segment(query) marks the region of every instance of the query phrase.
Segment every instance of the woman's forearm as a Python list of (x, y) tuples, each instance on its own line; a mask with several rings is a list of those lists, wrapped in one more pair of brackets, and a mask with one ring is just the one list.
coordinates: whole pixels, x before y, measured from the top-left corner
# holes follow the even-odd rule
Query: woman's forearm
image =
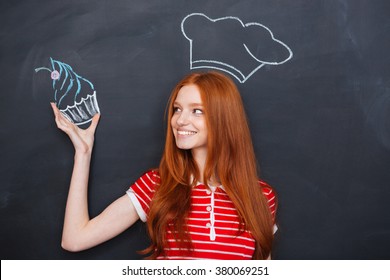
[(74, 161), (74, 165), (72, 174), (66, 206), (62, 240), (62, 245), (65, 249), (75, 251), (78, 243), (83, 237), (83, 228), (87, 225), (90, 220), (88, 209), (88, 183), (91, 158), (91, 152), (76, 152)]

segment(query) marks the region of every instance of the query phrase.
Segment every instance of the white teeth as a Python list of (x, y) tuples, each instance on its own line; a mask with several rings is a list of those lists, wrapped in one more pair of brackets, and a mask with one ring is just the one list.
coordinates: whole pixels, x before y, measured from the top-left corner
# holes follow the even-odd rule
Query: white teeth
[(190, 131), (178, 131), (176, 132), (180, 135), (191, 135), (196, 134), (196, 132)]

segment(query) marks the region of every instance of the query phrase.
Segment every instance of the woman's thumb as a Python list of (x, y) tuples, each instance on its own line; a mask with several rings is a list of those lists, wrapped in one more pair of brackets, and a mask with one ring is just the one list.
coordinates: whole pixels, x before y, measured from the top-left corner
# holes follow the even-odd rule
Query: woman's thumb
[(95, 133), (96, 128), (99, 122), (100, 118), (101, 115), (99, 114), (95, 114), (92, 119), (91, 124), (89, 128), (90, 129), (94, 132), (92, 133)]

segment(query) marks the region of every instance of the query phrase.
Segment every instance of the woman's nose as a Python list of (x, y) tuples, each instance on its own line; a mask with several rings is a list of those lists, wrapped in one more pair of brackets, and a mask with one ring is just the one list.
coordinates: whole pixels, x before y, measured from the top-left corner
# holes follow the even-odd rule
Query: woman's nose
[(188, 124), (189, 122), (189, 117), (187, 113), (183, 111), (178, 118), (177, 121), (176, 121), (179, 126), (183, 126)]

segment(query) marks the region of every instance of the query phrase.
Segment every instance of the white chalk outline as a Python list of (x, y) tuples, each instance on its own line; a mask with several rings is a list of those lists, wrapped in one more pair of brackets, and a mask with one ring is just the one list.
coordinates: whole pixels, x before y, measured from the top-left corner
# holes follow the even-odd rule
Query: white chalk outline
[[(64, 80), (60, 89), (64, 86), (69, 72), (70, 78), (70, 84), (65, 94), (60, 99), (57, 104), (56, 93), (57, 95), (57, 89), (55, 89), (55, 94), (56, 106), (59, 108), (59, 104), (63, 98), (67, 95), (69, 91), (73, 86), (73, 81), (76, 79), (78, 86), (75, 96), (73, 105), (69, 106), (69, 105), (64, 109), (59, 109), (62, 115), (71, 122), (77, 125), (82, 125), (91, 122), (94, 115), (100, 113), (100, 109), (98, 105), (97, 99), (96, 92), (92, 83), (88, 80), (79, 75), (75, 72), (71, 66), (65, 63), (54, 59), (50, 57), (50, 59), (53, 70), (49, 68), (45, 67), (36, 68), (35, 71), (36, 73), (42, 70), (50, 71), (53, 82), (53, 89), (56, 82), (60, 77), (63, 71), (65, 72), (65, 76)], [(88, 83), (93, 91), (93, 95), (87, 94), (86, 98), (82, 97), (79, 103), (75, 100), (77, 96), (81, 90), (81, 87), (79, 79), (81, 79)], [(52, 73), (56, 71), (60, 75), (57, 79), (53, 79)], [(55, 63), (58, 65), (60, 72), (55, 69)], [(71, 76), (74, 75), (75, 79)]]
[[(184, 18), (181, 23), (181, 30), (183, 35), (190, 43), (190, 69), (208, 68), (220, 70), (228, 73), (235, 77), (240, 83), (244, 83), (257, 71), (265, 65), (279, 65), (283, 64), (289, 60), (293, 57), (293, 53), (289, 46), (281, 41), (275, 38), (272, 32), (269, 28), (262, 24), (255, 22), (248, 23), (244, 24), (239, 18), (231, 16), (222, 17), (222, 18), (213, 19), (209, 17), (202, 13), (191, 13)], [(220, 61), (212, 60), (199, 60), (193, 61), (192, 56), (193, 40), (187, 36), (184, 30), (184, 23), (188, 18), (194, 16), (202, 16), (213, 22), (230, 19), (233, 20), (237, 20), (244, 28), (255, 25), (262, 27), (270, 33), (272, 40), (282, 45), (288, 50), (289, 54), (288, 58), (280, 62), (271, 62), (263, 61), (255, 57), (246, 45), (243, 42), (243, 46), (250, 56), (261, 64), (246, 76), (237, 68), (229, 64)], [(220, 65), (225, 67), (225, 68), (214, 66), (194, 66), (194, 63), (210, 63)], [(241, 75), (241, 77), (239, 77), (234, 73), (226, 69), (226, 68), (234, 70), (237, 73)]]
[[(85, 98), (81, 98), (81, 102), (75, 102), (72, 106), (68, 106), (64, 109), (60, 109), (60, 112), (71, 122), (77, 125), (82, 125), (91, 122), (94, 115), (101, 112), (97, 102), (96, 95), (96, 91), (94, 91), (92, 95), (89, 95)], [(78, 107), (83, 103), (88, 112), (88, 114), (81, 110), (81, 107)], [(88, 107), (86, 101), (88, 101), (90, 98), (92, 103), (93, 103), (93, 107), (91, 108)], [(75, 117), (73, 113), (71, 111), (74, 107), (79, 115)], [(77, 122), (75, 121), (79, 116), (83, 119), (88, 119), (86, 120), (81, 122)]]

